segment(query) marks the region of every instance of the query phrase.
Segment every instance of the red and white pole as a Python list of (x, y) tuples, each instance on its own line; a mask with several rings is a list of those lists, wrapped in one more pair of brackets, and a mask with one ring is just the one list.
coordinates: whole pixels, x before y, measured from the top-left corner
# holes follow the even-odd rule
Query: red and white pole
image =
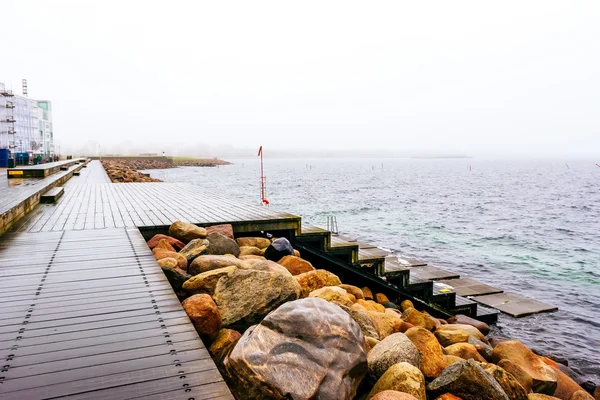
[(266, 180), (264, 175), (263, 154), (263, 148), (261, 145), (258, 152), (258, 156), (260, 156), (261, 172), (260, 171), (261, 187), (261, 204), (264, 205), (269, 205), (269, 201), (266, 198)]

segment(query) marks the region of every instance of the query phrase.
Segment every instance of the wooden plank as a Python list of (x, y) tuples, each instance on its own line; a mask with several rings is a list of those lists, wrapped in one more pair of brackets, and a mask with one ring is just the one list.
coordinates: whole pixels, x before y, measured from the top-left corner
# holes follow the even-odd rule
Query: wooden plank
[(497, 288), (493, 287), (472, 279), (466, 278), (462, 278), (460, 279), (438, 280), (437, 282), (448, 286), (450, 290), (451, 290), (460, 296), (476, 296), (480, 295), (502, 293), (504, 290)]
[(422, 267), (415, 267), (411, 268), (411, 277), (413, 277), (425, 280), (432, 280), (451, 279), (460, 278), (460, 275), (452, 272), (448, 271), (432, 266), (424, 266)]
[(559, 308), (535, 300), (515, 293), (505, 292), (505, 293), (486, 295), (473, 297), (474, 300), (485, 305), (501, 311), (514, 317), (521, 317), (537, 313), (555, 311)]
[(420, 260), (414, 259), (412, 258), (399, 255), (393, 255), (386, 257), (386, 262), (391, 259), (394, 263), (407, 267), (414, 267), (425, 266), (428, 264), (427, 263)]

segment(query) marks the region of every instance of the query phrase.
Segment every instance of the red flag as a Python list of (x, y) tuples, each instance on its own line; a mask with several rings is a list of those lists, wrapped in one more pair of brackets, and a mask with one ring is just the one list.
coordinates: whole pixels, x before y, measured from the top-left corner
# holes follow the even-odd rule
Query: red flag
[(261, 145), (258, 152), (258, 156), (260, 156), (262, 152), (262, 147)]

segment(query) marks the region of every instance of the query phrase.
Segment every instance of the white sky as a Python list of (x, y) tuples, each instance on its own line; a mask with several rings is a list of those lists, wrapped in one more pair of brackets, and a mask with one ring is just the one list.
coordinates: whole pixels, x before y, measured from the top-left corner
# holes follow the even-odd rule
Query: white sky
[(138, 150), (174, 153), (226, 153), (225, 145), (238, 148), (303, 149), (374, 149), (452, 152), (474, 155), (528, 154), (570, 156), (597, 155), (600, 149), (600, 1), (440, 1), (436, 2), (380, 1), (238, 1), (56, 1), (0, 0), (0, 80), (20, 93), (20, 78), (28, 78), (30, 96), (53, 101), (55, 136), (65, 151), (84, 148), (130, 151)]

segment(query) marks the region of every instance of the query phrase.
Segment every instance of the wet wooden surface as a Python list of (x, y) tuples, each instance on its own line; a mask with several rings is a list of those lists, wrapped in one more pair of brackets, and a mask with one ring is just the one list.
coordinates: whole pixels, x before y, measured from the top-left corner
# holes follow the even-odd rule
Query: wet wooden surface
[(253, 225), (258, 230), (300, 230), (300, 217), (291, 214), (279, 212), (266, 207), (249, 205), (232, 200), (190, 184), (166, 183), (107, 183), (108, 179), (99, 161), (92, 161), (79, 177), (74, 177), (65, 186), (65, 193), (55, 205), (41, 205), (14, 229), (20, 232), (39, 232), (127, 227), (150, 228), (166, 228), (177, 220), (203, 225), (222, 223)]
[(8, 168), (6, 175), (8, 179), (29, 178), (43, 178), (62, 170), (67, 170), (72, 166), (85, 161), (82, 157), (77, 159), (65, 160), (34, 165), (20, 166), (13, 168)]
[(515, 293), (505, 292), (505, 293), (486, 295), (473, 297), (473, 300), (485, 305), (499, 310), (514, 317), (520, 317), (543, 312), (556, 311), (558, 308)]
[(4, 311), (0, 334), (0, 398), (31, 399), (63, 397), (69, 399), (131, 399), (135, 398), (202, 399), (233, 399), (228, 389), (139, 231), (134, 228), (10, 234), (3, 236), (0, 245), (0, 302)]
[(453, 279), (461, 277), (459, 274), (436, 267), (427, 265), (428, 266), (416, 267), (411, 268), (411, 275), (422, 280), (430, 280)]
[(457, 279), (439, 280), (436, 282), (449, 286), (451, 290), (460, 296), (474, 296), (490, 294), (502, 293), (504, 290), (487, 285), (475, 280), (467, 278)]
[(0, 215), (32, 196), (38, 193), (43, 192), (52, 186), (52, 184), (70, 172), (80, 167), (79, 165), (72, 165), (68, 171), (61, 171), (48, 177), (40, 179), (36, 178), (22, 179), (8, 179), (5, 177), (0, 177)]

